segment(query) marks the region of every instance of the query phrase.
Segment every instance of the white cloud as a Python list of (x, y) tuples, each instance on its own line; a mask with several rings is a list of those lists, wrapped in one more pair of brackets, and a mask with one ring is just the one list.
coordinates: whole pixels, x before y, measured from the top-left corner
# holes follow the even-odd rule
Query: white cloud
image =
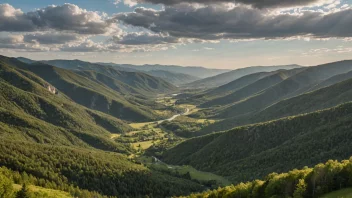
[(25, 13), (18, 9), (16, 9), (12, 6), (8, 4), (0, 4), (0, 31), (17, 32), (27, 32), (47, 30), (66, 31), (82, 34), (106, 34), (106, 33), (118, 31), (117, 27), (113, 20), (105, 18), (106, 14), (85, 10), (73, 4), (66, 4), (59, 6), (54, 6), (54, 5), (39, 9), (35, 11)]

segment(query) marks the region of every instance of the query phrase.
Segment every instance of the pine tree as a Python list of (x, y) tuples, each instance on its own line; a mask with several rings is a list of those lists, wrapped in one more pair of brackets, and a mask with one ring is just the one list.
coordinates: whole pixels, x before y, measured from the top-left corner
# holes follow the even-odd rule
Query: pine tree
[(26, 184), (25, 183), (20, 191), (19, 190), (16, 196), (16, 198), (32, 198), (31, 193), (30, 193), (28, 188)]

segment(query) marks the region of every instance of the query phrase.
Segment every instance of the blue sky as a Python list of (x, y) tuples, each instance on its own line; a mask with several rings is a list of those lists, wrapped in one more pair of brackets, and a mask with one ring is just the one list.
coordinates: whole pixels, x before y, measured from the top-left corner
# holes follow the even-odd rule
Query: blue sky
[[(313, 65), (345, 59), (352, 59), (352, 42), (350, 38), (351, 32), (347, 29), (337, 31), (348, 25), (352, 25), (352, 19), (348, 17), (351, 1), (338, 1), (328, 0), (321, 7), (314, 7), (304, 6), (304, 8), (288, 8), (288, 12), (300, 14), (305, 10), (317, 12), (321, 11), (323, 15), (336, 15), (341, 13), (341, 21), (332, 21), (337, 25), (319, 22), (315, 29), (299, 24), (289, 26), (285, 18), (277, 16), (286, 29), (280, 28), (272, 31), (264, 26), (255, 29), (251, 26), (235, 27), (244, 23), (235, 23), (234, 21), (242, 20), (246, 22), (246, 16), (232, 12), (233, 16), (240, 18), (233, 19), (227, 11), (220, 13), (214, 13), (216, 17), (224, 13), (224, 23), (210, 19), (198, 18), (200, 25), (193, 24), (195, 18), (202, 14), (195, 5), (190, 6), (168, 5), (173, 9), (167, 9), (162, 12), (165, 16), (171, 16), (170, 19), (162, 18), (153, 15), (155, 22), (145, 20), (146, 24), (141, 24), (149, 15), (134, 17), (133, 12), (136, 7), (144, 7), (143, 13), (147, 13), (147, 8), (153, 8), (155, 13), (163, 10), (163, 6), (152, 4), (153, 0), (131, 7), (127, 6), (123, 3), (115, 5), (109, 0), (77, 0), (73, 1), (61, 0), (12, 0), (3, 2), (8, 4), (15, 9), (19, 9), (24, 13), (32, 12), (38, 9), (44, 9), (50, 5), (61, 6), (65, 3), (75, 4), (80, 9), (96, 12), (100, 15), (107, 13), (101, 20), (105, 20), (123, 12), (128, 14), (128, 19), (120, 15), (113, 25), (105, 28), (101, 33), (85, 33), (86, 27), (78, 30), (67, 27), (63, 30), (59, 23), (56, 27), (46, 20), (50, 27), (41, 27), (34, 30), (0, 29), (0, 50), (0, 54), (11, 56), (23, 56), (35, 59), (80, 59), (89, 61), (140, 64), (159, 64), (193, 66), (194, 65), (215, 68), (225, 68), (229, 69), (257, 65), (275, 65), (290, 64)], [(32, 35), (42, 35), (44, 31), (53, 35), (65, 34), (65, 39), (70, 38), (68, 41), (57, 43), (44, 43)], [(240, 11), (267, 15), (267, 11), (263, 11), (258, 8), (252, 8), (248, 10), (244, 7)], [(223, 7), (204, 4), (202, 9), (209, 6), (215, 12)], [(217, 28), (215, 32), (211, 27), (203, 26), (204, 21)], [(298, 26), (303, 26), (300, 30), (293, 29)], [(188, 14), (193, 16), (189, 19), (185, 18)], [(297, 24), (301, 22), (293, 17)], [(243, 38), (242, 34), (251, 36)], [(322, 23), (326, 29), (320, 28)], [(269, 18), (267, 24), (272, 24)], [(246, 33), (240, 31), (246, 28)], [(117, 43), (108, 43), (114, 40)], [(303, 36), (301, 32), (308, 33)], [(342, 14), (346, 13), (346, 18)], [(23, 17), (19, 13), (18, 17)]]

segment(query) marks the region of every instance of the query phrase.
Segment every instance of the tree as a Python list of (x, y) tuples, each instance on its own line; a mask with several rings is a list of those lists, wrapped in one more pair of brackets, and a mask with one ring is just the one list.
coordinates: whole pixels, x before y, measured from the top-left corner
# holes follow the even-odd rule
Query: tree
[(298, 184), (297, 182), (296, 188), (293, 194), (293, 198), (303, 198), (305, 194), (307, 187), (306, 183), (305, 183), (304, 179), (299, 179)]
[(8, 198), (13, 197), (13, 182), (8, 178), (3, 175), (0, 174), (0, 198)]
[(32, 197), (31, 193), (30, 193), (28, 188), (26, 184), (25, 184), (21, 187), (23, 188), (19, 191), (18, 192), (16, 196), (16, 198), (30, 198)]

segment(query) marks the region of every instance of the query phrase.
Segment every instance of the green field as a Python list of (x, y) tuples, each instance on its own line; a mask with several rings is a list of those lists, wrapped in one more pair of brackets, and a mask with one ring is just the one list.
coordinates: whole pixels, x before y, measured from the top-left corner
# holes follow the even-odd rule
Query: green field
[(142, 156), (136, 159), (139, 161), (153, 169), (162, 171), (166, 171), (172, 173), (176, 173), (176, 172), (182, 175), (189, 173), (192, 179), (200, 181), (208, 181), (215, 180), (218, 184), (222, 186), (231, 185), (231, 182), (229, 181), (225, 178), (215, 174), (207, 172), (199, 171), (192, 167), (187, 165), (183, 166), (179, 166), (169, 165), (160, 161), (156, 162), (153, 158), (145, 156)]
[(321, 198), (352, 198), (352, 188), (346, 188), (348, 189), (344, 189), (337, 191), (335, 191), (331, 193), (325, 195)]

